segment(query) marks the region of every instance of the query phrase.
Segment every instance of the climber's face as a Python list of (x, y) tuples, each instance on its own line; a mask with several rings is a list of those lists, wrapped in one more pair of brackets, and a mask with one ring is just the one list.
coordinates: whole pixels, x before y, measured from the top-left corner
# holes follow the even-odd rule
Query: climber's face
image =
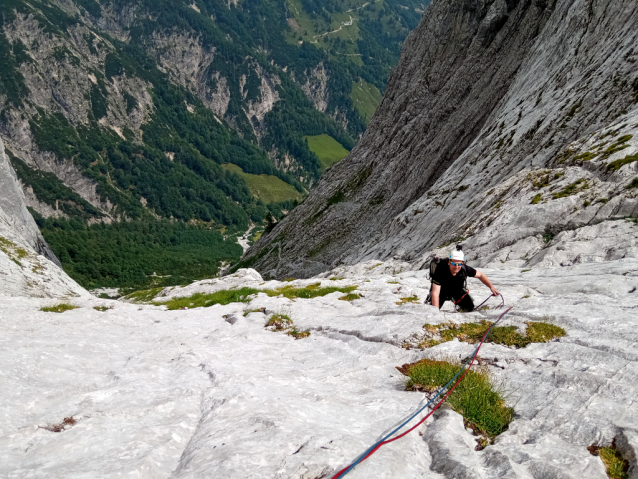
[(454, 276), (460, 271), (462, 266), (465, 262), (458, 260), (451, 260), (450, 258), (449, 262), (449, 266), (451, 274)]

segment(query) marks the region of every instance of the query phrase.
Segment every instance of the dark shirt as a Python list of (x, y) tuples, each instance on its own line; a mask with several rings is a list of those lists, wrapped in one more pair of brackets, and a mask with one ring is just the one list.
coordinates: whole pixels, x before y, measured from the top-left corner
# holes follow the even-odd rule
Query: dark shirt
[(444, 295), (461, 290), (465, 287), (466, 277), (476, 277), (476, 270), (468, 265), (464, 264), (455, 276), (451, 273), (448, 261), (441, 261), (438, 265), (432, 277), (432, 283), (441, 286), (441, 290), (445, 291)]

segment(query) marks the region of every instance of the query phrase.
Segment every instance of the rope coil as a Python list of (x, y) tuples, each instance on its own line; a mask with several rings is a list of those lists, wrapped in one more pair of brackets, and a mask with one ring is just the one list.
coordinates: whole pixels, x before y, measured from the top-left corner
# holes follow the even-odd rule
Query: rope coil
[[(474, 352), (461, 367), (452, 379), (444, 386), (439, 391), (430, 401), (418, 410), (399, 426), (369, 448), (356, 460), (349, 466), (338, 472), (332, 479), (338, 479), (342, 478), (358, 465), (372, 455), (381, 447), (403, 437), (415, 429), (431, 416), (442, 404), (449, 396), (464, 377), (472, 366), (482, 345), (492, 329), (512, 308), (511, 306), (501, 314), (498, 319), (486, 332)], [(458, 379), (431, 411), (423, 418), (408, 430), (393, 438), (389, 439), (431, 404), (444, 392), (458, 376)], [(485, 303), (489, 298), (488, 297), (481, 305)], [(504, 304), (504, 299), (502, 304), (499, 308)]]

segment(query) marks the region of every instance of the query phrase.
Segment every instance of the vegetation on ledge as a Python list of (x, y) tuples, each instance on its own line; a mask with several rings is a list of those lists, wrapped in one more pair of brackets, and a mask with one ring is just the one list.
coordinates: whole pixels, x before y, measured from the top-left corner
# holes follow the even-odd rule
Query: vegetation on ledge
[(41, 307), (39, 311), (48, 312), (61, 313), (75, 309), (78, 309), (79, 307), (71, 304), (65, 303), (61, 303), (56, 305), (47, 307)]
[(282, 296), (289, 299), (310, 299), (327, 295), (336, 292), (347, 294), (355, 290), (357, 286), (335, 287), (321, 287), (320, 282), (303, 287), (297, 287), (290, 285), (275, 289), (267, 289), (261, 290), (247, 287), (239, 289), (224, 290), (209, 294), (197, 293), (191, 296), (177, 298), (164, 302), (156, 302), (155, 305), (163, 305), (167, 306), (169, 310), (173, 310), (186, 308), (209, 307), (219, 303), (223, 305), (235, 302), (250, 302), (257, 293), (264, 293), (271, 297)]
[[(566, 335), (565, 330), (548, 322), (527, 322), (527, 328), (525, 334), (520, 334), (516, 326), (498, 326), (493, 328), (484, 342), (498, 344), (511, 347), (522, 348), (532, 343), (544, 343)], [(449, 323), (443, 323), (435, 325), (425, 323), (424, 327), (426, 335), (417, 346), (423, 349), (428, 348), (444, 342), (452, 341), (454, 338), (471, 344), (478, 343), (493, 323), (485, 320), (475, 323), (463, 323), (459, 324)], [(413, 347), (408, 344), (404, 347)]]
[[(475, 431), (490, 438), (497, 436), (507, 429), (514, 416), (513, 408), (507, 407), (501, 393), (495, 389), (490, 380), (487, 370), (483, 368), (469, 370), (463, 379), (454, 390), (447, 400), (454, 410), (460, 414), (471, 423)], [(460, 363), (424, 359), (415, 363), (407, 364), (397, 368), (401, 373), (409, 377), (405, 389), (409, 391), (424, 391), (430, 393), (434, 393), (447, 384), (455, 375), (461, 367)]]

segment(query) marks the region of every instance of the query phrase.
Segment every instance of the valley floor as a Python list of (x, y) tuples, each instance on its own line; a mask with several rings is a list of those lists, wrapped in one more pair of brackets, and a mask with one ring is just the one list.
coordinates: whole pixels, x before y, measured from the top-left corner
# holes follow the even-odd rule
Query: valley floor
[[(491, 309), (466, 314), (443, 312), (422, 304), (429, 288), (425, 271), (398, 272), (395, 264), (371, 262), (337, 272), (341, 279), (318, 278), (285, 283), (265, 282), (252, 270), (166, 292), (169, 298), (244, 286), (265, 289), (289, 285), (356, 286), (360, 299), (341, 301), (339, 292), (312, 299), (288, 299), (260, 294), (250, 302), (171, 311), (165, 307), (87, 298), (74, 300), (80, 308), (59, 314), (38, 311), (52, 299), (0, 298), (0, 477), (118, 478), (330, 478), (425, 401), (425, 394), (404, 391), (405, 379), (394, 367), (426, 357), (465, 358), (475, 346), (455, 340), (424, 350), (402, 348), (403, 343), (423, 335), (423, 323), (462, 322), (497, 318), (500, 310)], [(493, 344), (484, 345), (479, 356), (495, 360), (489, 368), (495, 383), (501, 384), (516, 415), (508, 430), (483, 451), (475, 451), (476, 439), (463, 425), (462, 416), (445, 407), (414, 432), (382, 449), (346, 476), (350, 478), (607, 478), (602, 461), (586, 450), (592, 444), (608, 445), (614, 439), (635, 469), (638, 444), (638, 259), (539, 270), (484, 270), (513, 309), (504, 323), (524, 327), (526, 321), (547, 320), (565, 329), (568, 334), (559, 340), (515, 349)], [(264, 327), (270, 313), (288, 314), (299, 330), (310, 330), (310, 336), (300, 340)], [(489, 290), (472, 281), (469, 288), (479, 302)], [(400, 298), (417, 296), (420, 302), (400, 304)], [(101, 305), (114, 307), (103, 312), (92, 309)]]

